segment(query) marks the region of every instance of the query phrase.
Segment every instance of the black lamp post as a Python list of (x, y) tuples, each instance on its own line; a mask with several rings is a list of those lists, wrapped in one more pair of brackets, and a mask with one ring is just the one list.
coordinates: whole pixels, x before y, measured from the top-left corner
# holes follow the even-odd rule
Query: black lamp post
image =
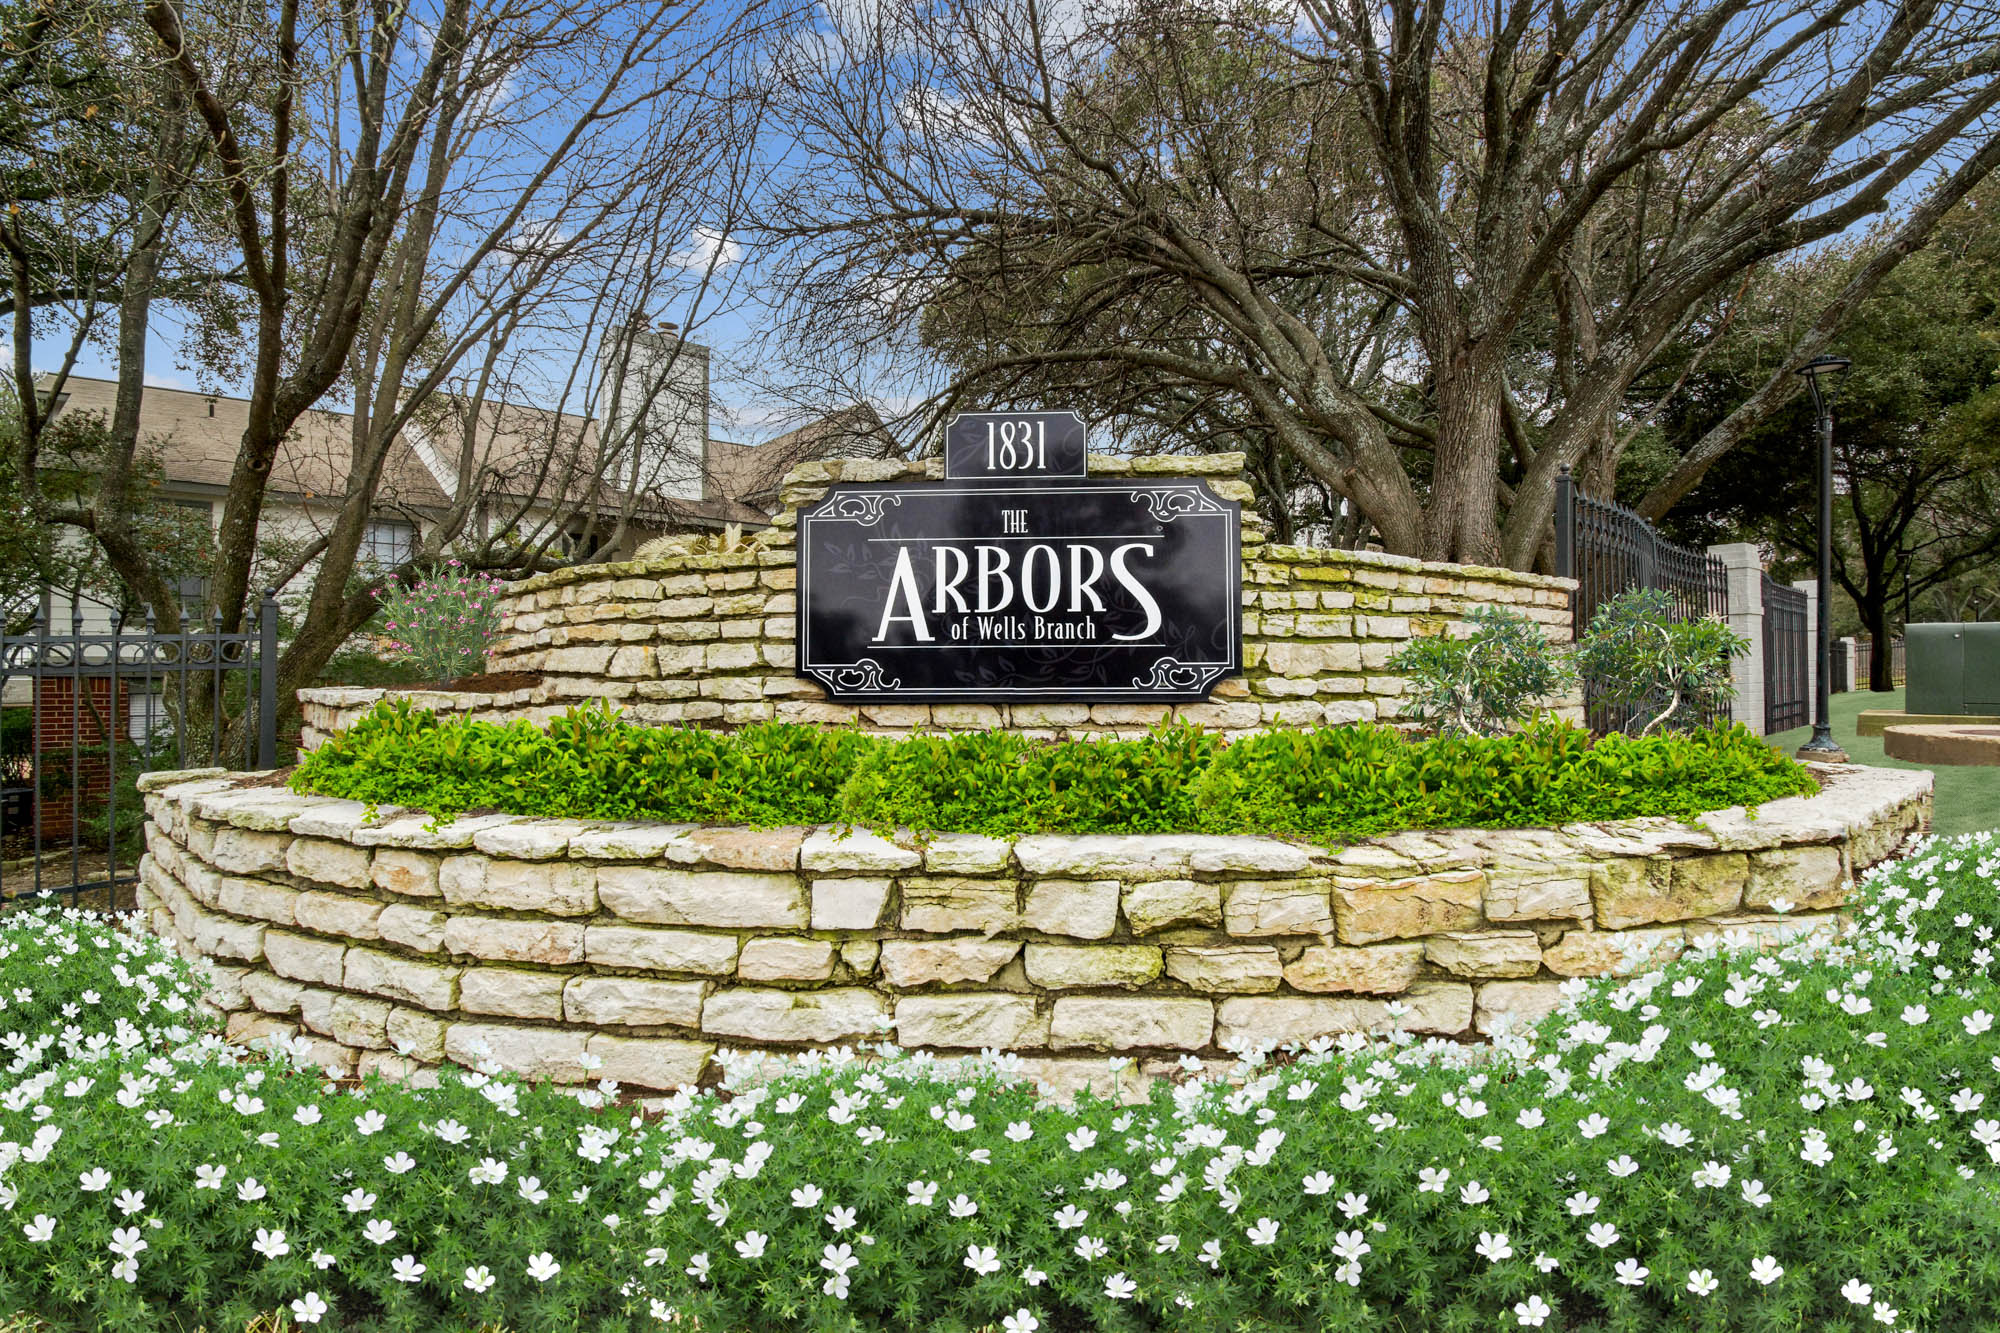
[(1820, 379), (1843, 372), (1852, 364), (1848, 358), (1823, 353), (1796, 370), (1809, 385), (1816, 416), (1818, 440), (1818, 548), (1816, 625), (1815, 719), (1813, 736), (1795, 753), (1799, 759), (1838, 763), (1847, 762), (1847, 753), (1833, 741), (1830, 725), (1830, 691), (1831, 644), (1830, 621), (1832, 513), (1832, 414)]

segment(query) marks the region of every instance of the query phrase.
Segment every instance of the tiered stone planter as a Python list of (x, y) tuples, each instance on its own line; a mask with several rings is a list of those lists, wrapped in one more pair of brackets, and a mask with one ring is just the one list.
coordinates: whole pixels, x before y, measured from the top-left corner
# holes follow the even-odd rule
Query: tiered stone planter
[(531, 1076), (669, 1088), (701, 1078), (718, 1046), (792, 1049), (884, 1039), (948, 1054), (995, 1047), (1018, 1052), (1052, 1086), (1109, 1080), (1108, 1056), (1128, 1056), (1141, 1071), (1329, 1034), (1394, 1028), (1469, 1039), (1551, 1010), (1564, 979), (1628, 970), (1715, 933), (1772, 942), (1797, 931), (1834, 931), (1851, 878), (1929, 822), (1930, 773), (1844, 767), (1821, 770), (1822, 793), (1708, 816), (1693, 827), (1655, 818), (1536, 831), (1418, 831), (1331, 849), (1263, 837), (1157, 836), (893, 837), (825, 828), (760, 830), (477, 816), (429, 829), (426, 815), (251, 786), (207, 773), (153, 775), (139, 903), (154, 929), (212, 965), (231, 1037), (302, 1036), (329, 1070), (407, 1075), (423, 1064), (491, 1060)]
[[(488, 671), (536, 673), (537, 685), (502, 693), (448, 693), (326, 687), (302, 690), (303, 746), (311, 749), (391, 693), (437, 712), (540, 722), (577, 704), (610, 701), (635, 723), (734, 727), (768, 720), (856, 725), (881, 732), (1004, 728), (1039, 736), (1139, 731), (1176, 718), (1228, 736), (1279, 725), (1328, 725), (1398, 717), (1405, 683), (1389, 660), (1415, 637), (1463, 631), (1470, 608), (1506, 606), (1538, 622), (1553, 641), (1569, 642), (1573, 581), (1502, 569), (1432, 563), (1377, 553), (1268, 544), (1251, 510), (1243, 534), (1243, 675), (1218, 682), (1209, 701), (1185, 704), (1031, 702), (940, 704), (830, 702), (818, 684), (795, 675), (795, 508), (821, 499), (835, 481), (918, 482), (939, 477), (941, 464), (849, 459), (804, 464), (789, 474), (782, 497), (788, 507), (750, 549), (563, 569), (510, 585), (502, 603), (502, 631), (487, 652)], [(1250, 501), (1241, 454), (1131, 459), (1092, 455), (1091, 475), (1200, 477), (1223, 499)], [(1557, 711), (1580, 720), (1579, 700), (1569, 696)]]

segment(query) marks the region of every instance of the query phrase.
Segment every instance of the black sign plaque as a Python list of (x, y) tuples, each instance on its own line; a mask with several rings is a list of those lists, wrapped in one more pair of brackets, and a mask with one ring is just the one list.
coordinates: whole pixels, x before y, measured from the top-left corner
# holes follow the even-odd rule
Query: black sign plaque
[(1223, 678), (1242, 669), (1240, 508), (1195, 480), (1106, 478), (1068, 481), (840, 485), (798, 517), (797, 669), (839, 701), (1199, 701)]
[(976, 480), (1083, 479), (1086, 475), (1085, 422), (1073, 411), (1003, 413), (962, 413), (952, 418), (945, 429), (945, 477), (952, 480)]

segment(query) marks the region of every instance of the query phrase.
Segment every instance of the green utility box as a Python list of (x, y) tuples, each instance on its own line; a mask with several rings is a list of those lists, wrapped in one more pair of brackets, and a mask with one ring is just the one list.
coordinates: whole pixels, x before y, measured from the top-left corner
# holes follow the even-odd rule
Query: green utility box
[(1910, 624), (1905, 629), (1907, 679), (1905, 707), (1908, 713), (1958, 716), (2000, 714), (2000, 622)]

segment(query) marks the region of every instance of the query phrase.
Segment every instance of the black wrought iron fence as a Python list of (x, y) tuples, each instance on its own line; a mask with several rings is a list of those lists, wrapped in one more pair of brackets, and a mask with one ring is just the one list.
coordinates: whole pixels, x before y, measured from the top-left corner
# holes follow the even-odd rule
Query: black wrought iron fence
[[(1667, 591), (1679, 618), (1728, 617), (1727, 571), (1719, 559), (1662, 538), (1649, 522), (1629, 508), (1583, 494), (1566, 466), (1559, 471), (1555, 508), (1556, 573), (1579, 581), (1571, 600), (1573, 636), (1580, 639), (1601, 605), (1635, 587)], [(1629, 720), (1630, 712), (1595, 701), (1590, 682), (1585, 682), (1585, 706), (1590, 725), (1603, 732), (1621, 729)]]
[(1762, 575), (1765, 735), (1773, 734), (1806, 725), (1811, 715), (1808, 595)]
[(0, 898), (52, 892), (117, 905), (117, 890), (134, 882), (144, 810), (133, 785), (139, 772), (187, 767), (270, 768), (276, 761), (278, 603), (268, 593), (243, 631), (224, 633), (217, 618), (170, 633), (159, 631), (149, 610), (141, 626), (113, 615), (107, 632), (86, 633), (80, 612), (72, 612), (68, 633), (54, 632), (38, 619), (24, 635), (0, 635), (0, 702), (10, 702), (9, 745), (0, 759)]

